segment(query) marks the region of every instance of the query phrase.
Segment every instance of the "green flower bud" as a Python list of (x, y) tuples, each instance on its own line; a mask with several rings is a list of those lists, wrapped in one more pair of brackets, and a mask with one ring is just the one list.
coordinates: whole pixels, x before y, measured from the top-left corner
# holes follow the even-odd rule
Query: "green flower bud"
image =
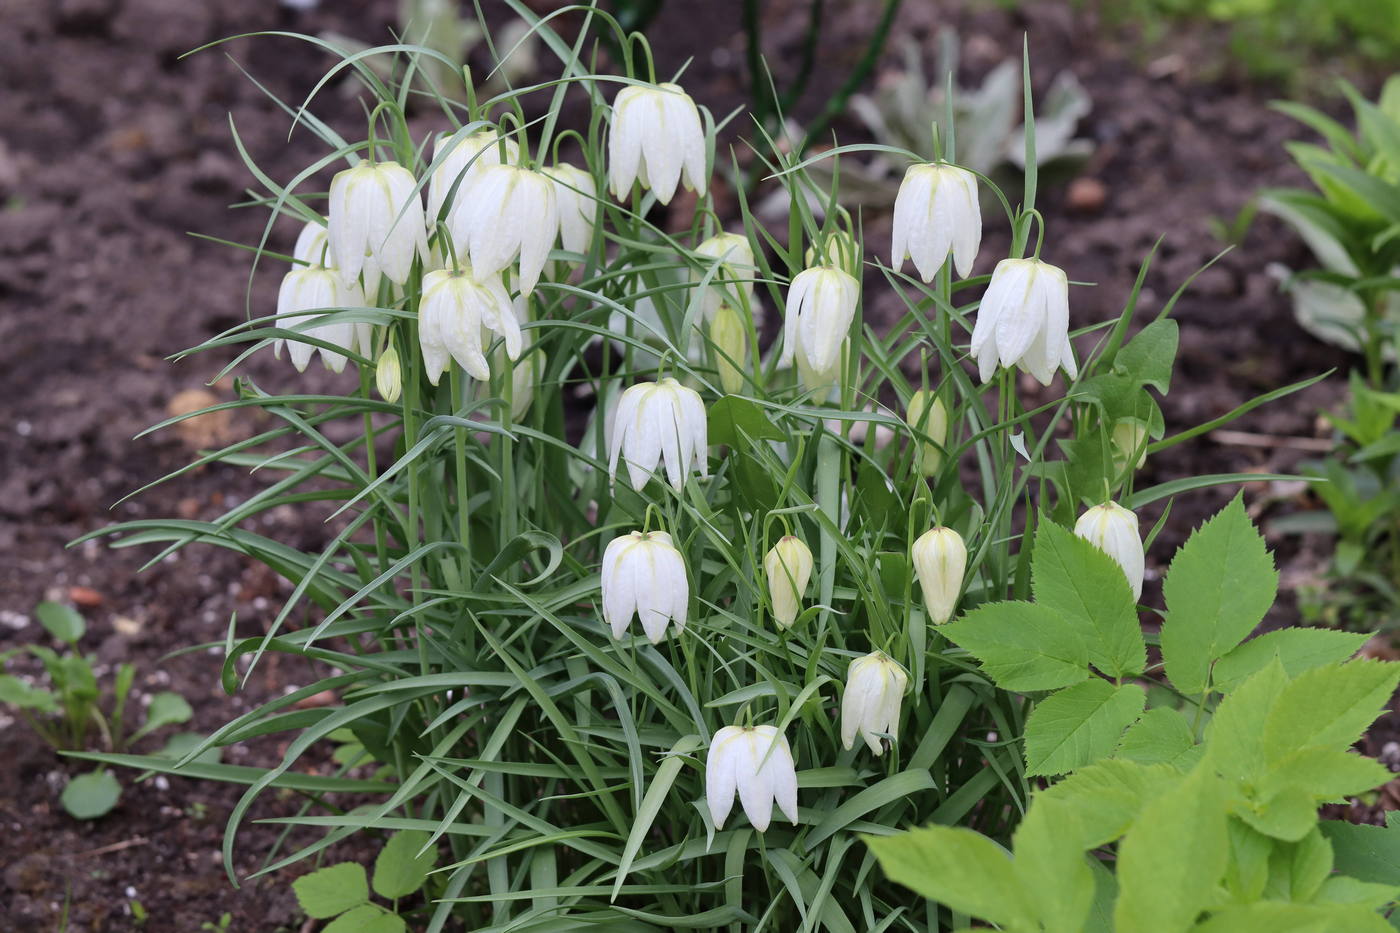
[(381, 355), (376, 365), (375, 371), (376, 387), (381, 398), (390, 403), (396, 403), (400, 397), (402, 389), (402, 377), (399, 356), (395, 347), (390, 345), (388, 349)]
[(941, 399), (931, 391), (921, 390), (913, 393), (906, 410), (906, 422), (916, 431), (928, 436), (931, 442), (918, 442), (920, 471), (923, 476), (930, 477), (937, 474), (942, 463), (948, 436), (949, 420), (947, 408)]

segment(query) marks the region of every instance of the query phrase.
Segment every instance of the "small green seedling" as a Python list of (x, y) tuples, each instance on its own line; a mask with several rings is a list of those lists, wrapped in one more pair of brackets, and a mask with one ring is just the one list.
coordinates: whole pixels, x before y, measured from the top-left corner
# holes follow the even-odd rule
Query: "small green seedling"
[[(297, 878), (292, 885), (299, 903), (310, 918), (331, 920), (324, 933), (404, 933), (409, 927), (398, 911), (398, 900), (415, 893), (423, 886), (436, 861), (436, 849), (428, 845), (431, 836), (425, 831), (409, 830), (392, 835), (376, 859), (372, 879), (368, 880), (363, 866), (353, 862), (337, 863)], [(392, 903), (390, 907), (382, 906), (370, 900), (371, 887), (376, 894)]]

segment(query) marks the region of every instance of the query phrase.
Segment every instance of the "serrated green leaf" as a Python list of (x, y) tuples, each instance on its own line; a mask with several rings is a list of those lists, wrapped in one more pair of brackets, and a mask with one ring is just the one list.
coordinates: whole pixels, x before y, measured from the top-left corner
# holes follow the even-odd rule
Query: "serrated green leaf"
[(1274, 657), (1267, 665), (1225, 698), (1215, 711), (1206, 734), (1206, 754), (1219, 773), (1238, 784), (1252, 784), (1263, 772), (1262, 736), (1267, 719), (1288, 681), (1280, 661)]
[(986, 604), (939, 627), (938, 631), (974, 656), (991, 679), (1002, 689), (1019, 692), (1056, 689), (1084, 681), (1089, 675), (1087, 648), (1077, 629), (1056, 611), (1042, 605), (1014, 601)]
[(994, 842), (969, 829), (931, 825), (890, 836), (865, 838), (887, 876), (924, 897), (938, 901), (952, 909), (1011, 930), (1035, 929), (1034, 910), (1017, 880), (1010, 857)]
[(1303, 838), (1294, 843), (1276, 844), (1271, 853), (1269, 878), (1264, 893), (1264, 899), (1305, 902), (1312, 899), (1332, 870), (1333, 854), (1330, 844), (1314, 826)]
[(1373, 883), (1335, 874), (1325, 880), (1312, 900), (1316, 903), (1328, 903), (1358, 905), (1373, 910), (1381, 909), (1394, 902), (1400, 894), (1400, 886), (1394, 883)]
[(1307, 670), (1350, 658), (1367, 639), (1368, 635), (1323, 629), (1288, 628), (1270, 632), (1247, 641), (1227, 653), (1217, 662), (1212, 673), (1213, 687), (1227, 694), (1277, 655), (1288, 675), (1293, 678)]
[(1148, 803), (1118, 847), (1117, 875), (1120, 891), (1115, 910), (1115, 929), (1137, 933), (1184, 933), (1191, 928), (1204, 907), (1215, 897), (1215, 888), (1223, 876), (1229, 851), (1223, 795), (1218, 780), (1206, 769), (1200, 767), (1155, 800)]
[(1025, 734), (1025, 752), (1028, 774), (1050, 776), (1068, 772), (1106, 757), (1116, 748), (1124, 731), (1142, 712), (1146, 698), (1143, 689), (1135, 684), (1114, 685), (1104, 680), (1093, 680), (1067, 688), (1048, 697), (1037, 705), (1027, 720)]
[(1013, 868), (1021, 888), (1034, 906), (1041, 926), (1047, 930), (1081, 930), (1089, 916), (1095, 893), (1094, 878), (1083, 850), (1076, 841), (1087, 837), (1074, 804), (1055, 798), (1037, 797), (1013, 836)]
[(1236, 801), (1231, 811), (1258, 831), (1276, 839), (1293, 842), (1303, 838), (1317, 823), (1317, 800), (1306, 788), (1294, 785), (1285, 785), (1267, 797), (1256, 801)]
[(1335, 868), (1340, 873), (1363, 881), (1379, 883), (1391, 883), (1400, 878), (1400, 824), (1386, 828), (1367, 825), (1359, 825), (1341, 821), (1325, 821), (1320, 824), (1320, 830), (1333, 843)]
[(86, 630), (85, 620), (77, 610), (64, 604), (45, 600), (36, 606), (35, 612), (39, 622), (54, 638), (66, 644), (73, 645), (81, 639)]
[(116, 806), (121, 794), (121, 786), (113, 774), (106, 770), (98, 770), (80, 775), (71, 779), (62, 792), (60, 802), (69, 814), (78, 819), (96, 819), (108, 813)]
[(1187, 695), (1206, 691), (1213, 662), (1245, 640), (1271, 606), (1277, 591), (1278, 575), (1264, 542), (1247, 515), (1240, 496), (1195, 531), (1173, 559), (1163, 587), (1167, 610), (1160, 637), (1166, 671), (1175, 687)]
[(1058, 613), (1079, 630), (1087, 648), (1090, 661), (1107, 675), (1116, 677), (1137, 675), (1145, 669), (1146, 655), (1133, 597), (1121, 567), (1103, 551), (1051, 521), (1040, 522), (1036, 533), (1032, 569), (1032, 586), (1037, 604)]
[(364, 904), (353, 908), (337, 917), (324, 927), (321, 933), (404, 933), (407, 929), (406, 922), (396, 914), (389, 912), (375, 904)]
[(1169, 318), (1163, 318), (1150, 323), (1119, 351), (1113, 362), (1113, 370), (1140, 385), (1151, 385), (1164, 395), (1168, 393), (1178, 346), (1179, 335), (1177, 322)]
[(1035, 800), (1052, 799), (1072, 807), (1077, 814), (1079, 826), (1084, 834), (1078, 843), (1086, 850), (1106, 845), (1123, 835), (1147, 803), (1156, 799), (1182, 779), (1183, 774), (1168, 765), (1149, 766), (1116, 759), (1109, 759), (1081, 769), (1059, 782), (1039, 792)]
[(1391, 933), (1391, 927), (1377, 914), (1363, 908), (1326, 905), (1285, 903), (1273, 901), (1262, 901), (1257, 903), (1224, 908), (1193, 929), (1192, 933)]
[(1259, 792), (1266, 794), (1279, 787), (1291, 785), (1305, 789), (1318, 801), (1337, 800), (1347, 796), (1366, 792), (1387, 782), (1392, 776), (1389, 770), (1374, 759), (1334, 748), (1310, 747), (1298, 751), (1274, 763)]
[(1190, 725), (1179, 711), (1163, 706), (1148, 711), (1125, 732), (1114, 757), (1146, 764), (1170, 763), (1184, 771), (1190, 769), (1199, 753)]
[(332, 917), (364, 904), (369, 901), (369, 889), (366, 874), (363, 866), (353, 861), (331, 865), (295, 879), (292, 883), (293, 890), (302, 909), (308, 916), (319, 919)]
[(1263, 738), (1264, 753), (1274, 762), (1300, 749), (1315, 745), (1344, 749), (1352, 745), (1385, 708), (1400, 679), (1400, 664), (1377, 661), (1354, 661), (1320, 667), (1302, 673), (1284, 689), (1265, 723)]
[(417, 830), (405, 830), (392, 835), (376, 858), (372, 879), (373, 891), (388, 900), (404, 897), (418, 890), (422, 885), (436, 862), (437, 852), (435, 846), (429, 846), (426, 852), (418, 853), (430, 839), (429, 832)]

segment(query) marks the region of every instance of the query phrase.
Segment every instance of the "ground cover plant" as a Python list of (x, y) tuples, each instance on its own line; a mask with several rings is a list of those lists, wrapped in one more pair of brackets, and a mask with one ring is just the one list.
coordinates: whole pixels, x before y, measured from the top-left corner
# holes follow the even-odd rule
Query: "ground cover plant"
[[(881, 876), (859, 835), (925, 822), (966, 822), (999, 837), (1011, 833), (1034, 785), (1018, 747), (1030, 702), (988, 683), (935, 627), (962, 609), (1028, 594), (1035, 575), (1027, 532), (1071, 525), (1113, 555), (1128, 591), (1142, 583), (1142, 546), (1132, 508), (1233, 477), (1206, 477), (1138, 490), (1132, 480), (1142, 457), (1193, 435), (1167, 436), (1153, 394), (1168, 391), (1177, 342), (1168, 304), (1128, 340), (1137, 305), (1071, 339), (1066, 274), (1040, 260), (1033, 133), (1023, 203), (1001, 202), (1014, 246), (991, 276), (968, 277), (980, 240), (979, 178), (956, 167), (956, 138), (941, 140), (939, 161), (915, 160), (896, 205), (896, 243), (876, 261), (829, 190), (820, 218), (797, 195), (787, 229), (763, 230), (745, 209), (727, 235), (701, 200), (688, 230), (670, 234), (646, 220), (682, 183), (703, 198), (714, 169), (713, 117), (654, 74), (645, 45), (628, 39), (626, 78), (599, 78), (583, 65), (588, 29), (570, 47), (547, 21), (538, 34), (563, 63), (564, 80), (455, 108), (440, 100), (461, 128), (434, 141), (413, 138), (406, 119), (416, 47), (389, 46), (406, 78), (388, 85), (356, 55), (336, 67), (359, 74), (374, 94), (367, 139), (351, 143), (290, 103), (327, 143), (327, 157), (290, 184), (260, 175), (270, 219), (257, 264), (289, 261), (278, 308), (200, 348), (279, 349), (300, 368), (318, 351), (332, 369), (358, 369), (359, 395), (274, 394), (245, 379), (233, 407), (260, 408), (281, 425), (203, 458), (282, 476), (216, 522), (145, 520), (112, 529), (124, 546), (220, 544), (265, 562), (296, 584), (270, 631), (250, 636), (230, 619), (223, 676), (230, 690), (272, 651), (319, 661), (329, 675), (216, 731), (208, 747), (292, 731), (285, 761), (270, 771), (116, 756), (104, 760), (250, 784), (230, 823), (227, 850), (264, 789), (302, 790), (319, 808), (291, 821), (328, 830), (321, 843), (268, 857), (268, 870), (303, 859), (356, 831), (414, 830), (443, 850), (429, 885), (428, 927), (560, 929), (606, 922), (625, 927), (938, 928), (939, 915), (911, 912), (907, 893)], [(304, 554), (262, 536), (247, 521), (270, 508), (322, 505), (336, 533), (325, 551)], [(332, 778), (297, 773), (300, 755), (348, 729), (373, 766)], [(859, 291), (870, 278), (904, 297), (906, 316), (885, 334), (863, 326)], [(1014, 366), (1046, 385), (1066, 373), (1062, 398), (1027, 412), (1017, 398)], [(769, 174), (797, 190), (809, 185), (806, 162), (759, 146)], [(786, 307), (776, 353), (760, 354), (760, 306)], [(564, 133), (556, 121), (567, 94), (586, 100), (590, 119)], [(353, 161), (322, 193), (299, 190), (318, 167)], [(303, 232), (290, 256), (266, 246), (290, 221)], [(595, 400), (590, 424), (565, 402), (581, 392)], [(536, 116), (520, 100), (532, 89), (553, 100)], [(306, 709), (298, 701), (331, 691), (341, 705)], [(597, 10), (561, 12), (607, 27)], [(1115, 677), (1143, 673), (1118, 657)]]

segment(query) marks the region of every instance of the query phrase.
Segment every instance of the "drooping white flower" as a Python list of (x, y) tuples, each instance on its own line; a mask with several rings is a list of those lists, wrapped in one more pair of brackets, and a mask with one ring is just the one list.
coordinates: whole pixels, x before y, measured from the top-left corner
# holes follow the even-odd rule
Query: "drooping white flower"
[(452, 203), (461, 203), (469, 198), (468, 192), (481, 170), (490, 165), (502, 164), (501, 149), (503, 143), (506, 163), (514, 164), (519, 158), (519, 145), (513, 138), (507, 137), (503, 140), (498, 130), (493, 127), (479, 129), (463, 135), (443, 133), (436, 138), (433, 151), (433, 161), (436, 165), (429, 175), (427, 221), (432, 226), (441, 218), (442, 208), (446, 204), (455, 183), (457, 187)]
[(804, 381), (829, 382), (835, 375), (841, 361), (841, 348), (856, 313), (860, 287), (856, 279), (836, 266), (828, 265), (809, 268), (795, 276), (788, 291), (784, 321), (783, 344), (779, 366), (789, 366), (795, 361), (804, 369)]
[(635, 490), (642, 490), (658, 465), (664, 460), (665, 472), (672, 487), (679, 490), (693, 465), (704, 476), (708, 476), (708, 440), (706, 411), (700, 395), (669, 376), (655, 383), (640, 383), (624, 391), (619, 402), (609, 452), (609, 478), (615, 481), (619, 458), (625, 461), (630, 483)]
[(971, 354), (978, 363), (980, 377), (984, 383), (992, 378), (999, 363), (1003, 366), (1018, 365), (1044, 385), (1049, 385), (1056, 369), (1062, 367), (1071, 378), (1077, 377), (1077, 367), (1068, 334), (1068, 286), (1065, 273), (1059, 268), (1036, 259), (1005, 259), (998, 263), (979, 307), (971, 341)]
[(499, 274), (519, 257), (519, 289), (522, 294), (529, 295), (536, 284), (559, 231), (559, 216), (554, 184), (548, 175), (513, 165), (491, 165), (482, 169), (473, 182), (470, 199), (457, 201), (449, 218), (450, 231), (459, 257), (468, 257), (473, 268), (482, 276)]
[(895, 201), (892, 226), (892, 266), (898, 271), (906, 257), (911, 259), (924, 282), (930, 282), (951, 253), (958, 276), (965, 278), (970, 274), (980, 245), (982, 225), (975, 174), (953, 165), (943, 162), (914, 164), (907, 169)]
[(695, 249), (696, 254), (714, 261), (714, 271), (693, 269), (690, 273), (691, 282), (699, 284), (709, 275), (709, 283), (699, 298), (704, 319), (710, 321), (722, 305), (737, 307), (747, 305), (751, 310), (754, 305), (754, 280), (756, 273), (755, 258), (749, 238), (738, 234), (722, 233), (702, 241)]
[(814, 563), (812, 552), (801, 539), (791, 535), (785, 535), (766, 554), (763, 563), (775, 619), (782, 628), (790, 628), (801, 611), (801, 601), (813, 571)]
[(1145, 553), (1139, 530), (1139, 523), (1136, 514), (1113, 501), (1086, 510), (1076, 523), (1075, 534), (1090, 542), (1110, 556), (1123, 570), (1135, 599), (1140, 599), (1145, 570)]
[(916, 576), (920, 584), (929, 618), (935, 624), (941, 624), (952, 618), (962, 586), (966, 567), (967, 551), (962, 537), (953, 529), (946, 527), (935, 527), (919, 537), (912, 546), (911, 555)]
[(635, 531), (610, 541), (604, 553), (601, 572), (603, 618), (615, 638), (621, 639), (634, 616), (639, 618), (647, 638), (654, 644), (660, 643), (666, 635), (668, 623), (674, 622), (677, 632), (684, 629), (688, 608), (689, 588), (684, 561), (668, 533), (659, 531), (647, 533)]
[(426, 258), (428, 253), (423, 205), (415, 190), (416, 182), (412, 172), (397, 163), (363, 161), (353, 167), (339, 172), (332, 180), (329, 193), (328, 236), (336, 267), (347, 282), (353, 282), (363, 273), (366, 292), (373, 296), (381, 273), (400, 286), (407, 281), (415, 255)]
[(309, 221), (303, 227), (298, 236), (293, 250), (294, 268), (301, 265), (312, 265), (331, 266), (333, 259), (328, 248), (328, 227), (323, 223)]
[(508, 296), (498, 276), (489, 276), (482, 280), (476, 279), (471, 268), (465, 267), (459, 272), (440, 270), (424, 275), (419, 314), (419, 338), (429, 382), (437, 385), (451, 358), (476, 380), (490, 379), (490, 370), (484, 353), (483, 328), (504, 338), (507, 355), (513, 360), (519, 356), (522, 343), (520, 327)]
[(919, 468), (922, 475), (931, 477), (937, 474), (942, 463), (948, 438), (949, 417), (946, 405), (934, 392), (926, 390), (917, 390), (911, 397), (906, 410), (906, 422), (915, 430), (928, 437), (930, 441), (918, 441), (919, 457)]
[(702, 120), (694, 101), (675, 83), (663, 83), (658, 85), (638, 84), (624, 87), (615, 98), (609, 140), (609, 185), (613, 196), (623, 201), (630, 196), (634, 180), (651, 189), (662, 204), (669, 204), (679, 182), (703, 196), (707, 188), (706, 141)]
[[(357, 289), (347, 285), (336, 270), (316, 265), (295, 267), (286, 273), (279, 288), (277, 310), (279, 317), (277, 324), (282, 329), (298, 329), (300, 333), (352, 351), (370, 352), (366, 341), (362, 341), (360, 330), (356, 324), (345, 322), (320, 324), (312, 327), (298, 328), (303, 318), (316, 316), (299, 312), (323, 311), (360, 305), (364, 303)], [(344, 369), (347, 359), (344, 354), (290, 338), (274, 343), (274, 352), (280, 354), (282, 343), (286, 344), (291, 361), (299, 371), (303, 371), (318, 348), (324, 364), (337, 374)]]
[(793, 824), (798, 822), (796, 768), (791, 749), (785, 737), (772, 725), (750, 727), (728, 726), (717, 731), (712, 739), (706, 762), (706, 803), (716, 830), (722, 828), (732, 809), (736, 790), (744, 812), (755, 830), (763, 833), (770, 826), (774, 803)]
[(841, 710), (841, 736), (843, 747), (848, 750), (852, 748), (857, 736), (864, 740), (874, 755), (880, 756), (884, 751), (880, 734), (894, 735), (898, 727), (902, 698), (908, 682), (908, 676), (901, 666), (880, 650), (850, 661)]
[(560, 163), (552, 167), (544, 168), (543, 172), (552, 179), (558, 209), (560, 240), (565, 251), (582, 254), (586, 253), (592, 241), (595, 219), (597, 212), (597, 192), (593, 175), (569, 163)]

